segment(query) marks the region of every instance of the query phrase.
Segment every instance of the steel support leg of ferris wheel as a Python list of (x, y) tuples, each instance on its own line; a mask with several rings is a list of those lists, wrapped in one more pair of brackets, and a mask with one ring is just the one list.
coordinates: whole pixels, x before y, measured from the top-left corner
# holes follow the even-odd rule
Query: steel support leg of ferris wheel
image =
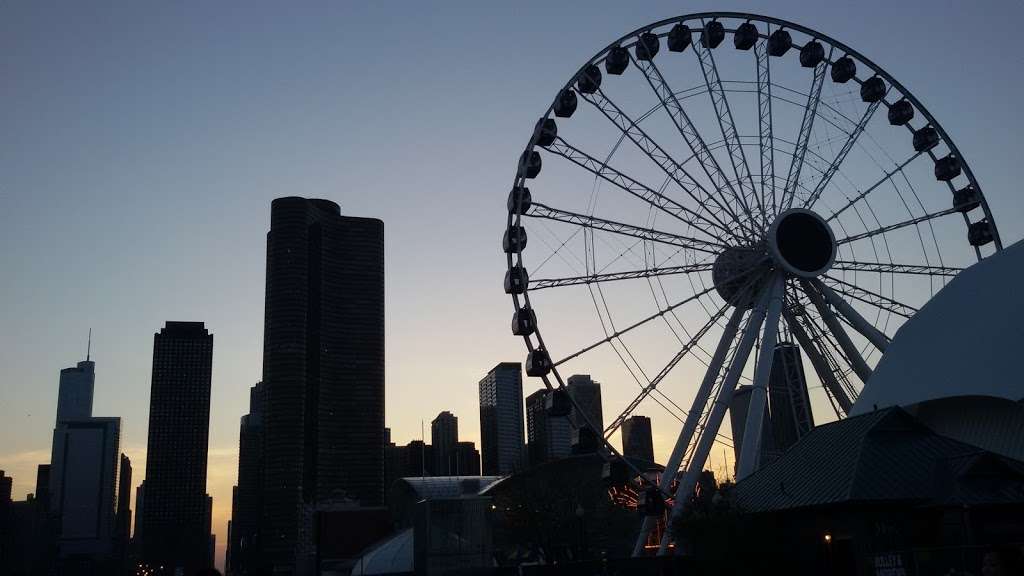
[(753, 384), (749, 401), (736, 476), (740, 481), (758, 468), (761, 447), (762, 431), (767, 401), (767, 387), (772, 368), (780, 316), (784, 297), (784, 279), (781, 273), (777, 273), (768, 289), (770, 294), (763, 326), (760, 348), (756, 359)]
[(826, 301), (830, 304), (862, 335), (880, 351), (885, 352), (890, 340), (862, 316), (845, 300), (838, 295), (818, 279), (813, 279), (811, 283), (817, 291), (823, 295)]
[[(757, 305), (748, 320), (730, 365), (705, 425), (699, 437), (697, 446), (682, 479), (677, 486), (676, 495), (668, 523), (669, 527), (680, 518), (688, 500), (688, 495), (692, 493), (700, 476), (731, 400), (734, 391), (737, 385), (755, 342), (757, 334), (765, 318), (767, 306), (771, 296), (772, 289), (765, 290), (759, 298)], [(658, 554), (663, 555), (667, 553), (668, 545), (671, 539), (670, 530), (666, 530), (660, 544)], [(768, 286), (773, 286), (777, 283), (774, 278)]]
[[(673, 449), (660, 478), (659, 487), (663, 493), (667, 493), (678, 471), (687, 448), (690, 444), (713, 388), (718, 379), (722, 367), (732, 343), (736, 338), (741, 320), (745, 314), (745, 308), (736, 307), (725, 328), (709, 364), (708, 369), (695, 397)], [(657, 523), (657, 517), (645, 515), (641, 531), (634, 546), (633, 557), (642, 554), (648, 537)]]
[(867, 364), (854, 344), (839, 320), (828, 306), (819, 292), (806, 280), (803, 284), (806, 293), (809, 297), (834, 338), (839, 345), (854, 371), (862, 382), (866, 383), (872, 374), (872, 370)]

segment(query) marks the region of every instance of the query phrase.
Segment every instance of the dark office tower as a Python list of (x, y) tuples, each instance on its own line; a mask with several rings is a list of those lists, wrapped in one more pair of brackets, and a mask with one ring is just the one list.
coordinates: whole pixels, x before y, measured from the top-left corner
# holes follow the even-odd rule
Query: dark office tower
[(621, 434), (623, 454), (626, 457), (653, 464), (654, 460), (651, 420), (645, 416), (633, 416), (623, 421), (621, 428)]
[(386, 500), (389, 497), (390, 489), (396, 480), (402, 477), (405, 471), (406, 452), (404, 446), (397, 446), (391, 439), (390, 429), (385, 428), (385, 438), (387, 442), (384, 447), (384, 461), (385, 465), (384, 484), (384, 495)]
[(144, 533), (142, 520), (144, 513), (145, 481), (142, 481), (136, 489), (135, 510), (135, 524), (132, 539), (132, 546), (135, 555), (141, 558), (141, 545)]
[(430, 477), (436, 475), (433, 467), (435, 460), (433, 447), (419, 440), (414, 440), (407, 444), (404, 448), (405, 459), (402, 477)]
[(458, 418), (447, 411), (443, 411), (431, 422), (431, 437), (435, 461), (434, 468), (436, 476), (448, 476), (456, 474), (453, 464), (454, 451), (458, 440)]
[(131, 524), (131, 511), (130, 506), (132, 479), (132, 466), (129, 458), (123, 452), (120, 456), (120, 469), (118, 483), (118, 492), (117, 507), (115, 515), (115, 534), (116, 544), (121, 561), (124, 561), (130, 536)]
[[(88, 558), (90, 562), (106, 565), (115, 550), (116, 516), (120, 445), (120, 418), (91, 417), (60, 422), (55, 430), (54, 445), (62, 456), (60, 468), (55, 466), (51, 472), (51, 512), (59, 516), (57, 551), (59, 561), (75, 563), (79, 559)], [(63, 565), (59, 571), (69, 568)]]
[(534, 466), (549, 461), (567, 457), (571, 452), (571, 442), (572, 428), (568, 418), (560, 416), (549, 416), (545, 406), (545, 400), (548, 392), (545, 387), (526, 397), (525, 401), (526, 405), (528, 454), (530, 465)]
[(5, 475), (4, 471), (0, 469), (0, 505), (10, 504), (12, 500), (13, 478)]
[(114, 523), (114, 562), (122, 573), (129, 573), (129, 549), (131, 533), (131, 510), (130, 506), (132, 479), (132, 467), (129, 459), (124, 453), (120, 454), (119, 467), (117, 501)]
[[(730, 419), (734, 452), (734, 468), (739, 464), (740, 452), (745, 432), (745, 428), (753, 387), (749, 385), (739, 385), (735, 391), (729, 404)], [(765, 406), (763, 420), (761, 446), (759, 461), (762, 465), (770, 459), (775, 452), (774, 443), (774, 438), (771, 432), (770, 419), (767, 406)]]
[(485, 475), (502, 475), (511, 474), (523, 468), (523, 445), (524, 441), (523, 424), (522, 367), (520, 363), (503, 362), (497, 365), (479, 382), (479, 390), (482, 468)]
[(773, 433), (777, 450), (784, 451), (794, 444), (814, 427), (810, 406), (806, 381), (803, 369), (800, 349), (797, 345), (787, 342), (781, 342), (775, 347), (772, 368), (768, 385), (769, 393), (770, 427)]
[(215, 562), (216, 535), (212, 530), (212, 498), (209, 494), (205, 494), (205, 522), (207, 538), (206, 547), (206, 566), (213, 567)]
[(186, 574), (208, 565), (209, 532), (207, 518), (206, 486), (213, 346), (213, 337), (201, 322), (167, 322), (154, 339), (146, 471), (145, 508), (142, 520), (145, 536), (143, 543), (143, 561), (149, 565), (181, 567)]
[(341, 216), (338, 204), (325, 200), (288, 197), (273, 200), (267, 250), (263, 381), (265, 388), (264, 494), (261, 528), (263, 548), (276, 571), (298, 571), (313, 558), (301, 536), (313, 534), (306, 511), (345, 501), (365, 506), (381, 505), (383, 488), (384, 372), (384, 234), (381, 220)]
[(228, 550), (231, 560), (229, 571), (234, 574), (247, 574), (257, 571), (259, 559), (258, 531), (261, 509), (260, 505), (262, 485), (263, 399), (264, 387), (262, 383), (258, 383), (250, 389), (249, 413), (241, 417), (240, 428), (237, 485), (234, 490), (231, 529), (228, 542)]
[[(594, 427), (598, 435), (602, 434), (604, 427), (600, 384), (592, 379), (590, 375), (571, 375), (567, 381), (567, 390), (575, 403)], [(576, 445), (578, 441), (578, 430), (574, 430), (572, 444)], [(583, 424), (582, 419), (579, 424)]]
[(464, 476), (480, 476), (480, 454), (473, 442), (463, 441), (456, 444), (453, 454), (452, 462), (453, 470), (453, 475)]
[(91, 417), (92, 411), (95, 376), (95, 363), (90, 360), (77, 362), (77, 366), (62, 369), (60, 373), (57, 413), (56, 419), (58, 424), (63, 421)]
[(45, 511), (49, 510), (49, 496), (50, 476), (51, 464), (40, 464), (37, 468), (37, 474), (35, 490), (35, 497), (40, 509)]
[(77, 363), (77, 366), (60, 370), (56, 421), (51, 448), (51, 471), (47, 500), (52, 508), (51, 512), (60, 515), (63, 503), (55, 496), (63, 490), (63, 481), (65, 477), (65, 468), (64, 463), (67, 456), (66, 447), (62, 444), (65, 434), (64, 428), (69, 421), (89, 419), (92, 415), (95, 374), (95, 363), (88, 359)]

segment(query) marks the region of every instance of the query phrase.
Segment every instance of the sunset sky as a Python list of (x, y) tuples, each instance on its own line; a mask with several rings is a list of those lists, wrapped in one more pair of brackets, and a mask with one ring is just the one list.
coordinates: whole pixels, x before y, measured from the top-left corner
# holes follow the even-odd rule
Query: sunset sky
[[(1021, 238), (1024, 197), (1019, 180), (1023, 53), (1018, 30), (1024, 11), (1021, 3), (986, 3), (983, 11), (966, 2), (736, 2), (730, 4), (662, 2), (215, 2), (7, 2), (0, 6), (0, 442), (0, 469), (13, 476), (16, 499), (33, 490), (36, 465), (49, 461), (59, 370), (85, 358), (87, 331), (93, 330), (92, 359), (96, 361), (95, 415), (122, 417), (122, 450), (132, 458), (136, 485), (143, 480), (153, 334), (168, 320), (203, 321), (215, 336), (208, 488), (212, 495), (220, 563), (236, 474), (239, 417), (247, 411), (248, 389), (261, 378), (265, 245), (271, 199), (288, 195), (329, 198), (341, 205), (342, 213), (383, 219), (386, 239), (386, 421), (397, 443), (409, 442), (443, 409), (455, 412), (462, 439), (479, 442), (477, 382), (496, 362), (523, 360), (523, 344), (508, 332), (512, 306), (500, 286), (506, 263), (499, 242), (505, 222), (505, 201), (520, 151), (552, 97), (583, 61), (618, 36), (649, 22), (685, 13), (719, 8), (771, 14), (820, 30), (861, 50), (914, 92), (941, 122), (964, 153), (983, 186), (1007, 245)], [(658, 459), (666, 457), (678, 427), (653, 413)], [(594, 373), (607, 387), (618, 384)], [(526, 382), (527, 395), (541, 384)]]

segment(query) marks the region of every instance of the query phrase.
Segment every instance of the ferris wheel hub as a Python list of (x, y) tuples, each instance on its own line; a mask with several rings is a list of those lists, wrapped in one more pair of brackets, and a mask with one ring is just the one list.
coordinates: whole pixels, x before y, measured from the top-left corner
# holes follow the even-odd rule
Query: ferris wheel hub
[(772, 261), (766, 257), (765, 247), (762, 243), (750, 246), (730, 247), (725, 249), (716, 259), (712, 269), (712, 279), (716, 290), (723, 299), (734, 306), (746, 309), (752, 308), (765, 280), (765, 274)]
[(827, 222), (815, 212), (801, 208), (793, 208), (778, 215), (770, 227), (766, 239), (768, 253), (775, 265), (789, 274), (803, 278), (812, 278), (820, 276), (830, 269), (835, 259), (837, 245), (835, 237)]

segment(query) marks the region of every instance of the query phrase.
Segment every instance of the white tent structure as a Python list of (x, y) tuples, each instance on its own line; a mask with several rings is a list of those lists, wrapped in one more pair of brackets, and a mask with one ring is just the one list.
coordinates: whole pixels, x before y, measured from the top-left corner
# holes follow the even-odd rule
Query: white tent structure
[(882, 357), (850, 413), (854, 415), (894, 405), (907, 406), (929, 400), (959, 396), (988, 396), (1018, 402), (1024, 398), (1024, 376), (1021, 359), (1024, 354), (1024, 303), (1015, 299), (1024, 288), (1024, 241), (1018, 243), (974, 265), (961, 273), (940, 291), (899, 330)]
[(1024, 241), (1018, 243), (960, 273), (898, 331), (851, 411), (852, 416), (891, 406), (902, 406), (937, 433), (1024, 461), (1024, 374), (1020, 363), (1024, 352), (1024, 305), (1015, 300), (1024, 283)]

